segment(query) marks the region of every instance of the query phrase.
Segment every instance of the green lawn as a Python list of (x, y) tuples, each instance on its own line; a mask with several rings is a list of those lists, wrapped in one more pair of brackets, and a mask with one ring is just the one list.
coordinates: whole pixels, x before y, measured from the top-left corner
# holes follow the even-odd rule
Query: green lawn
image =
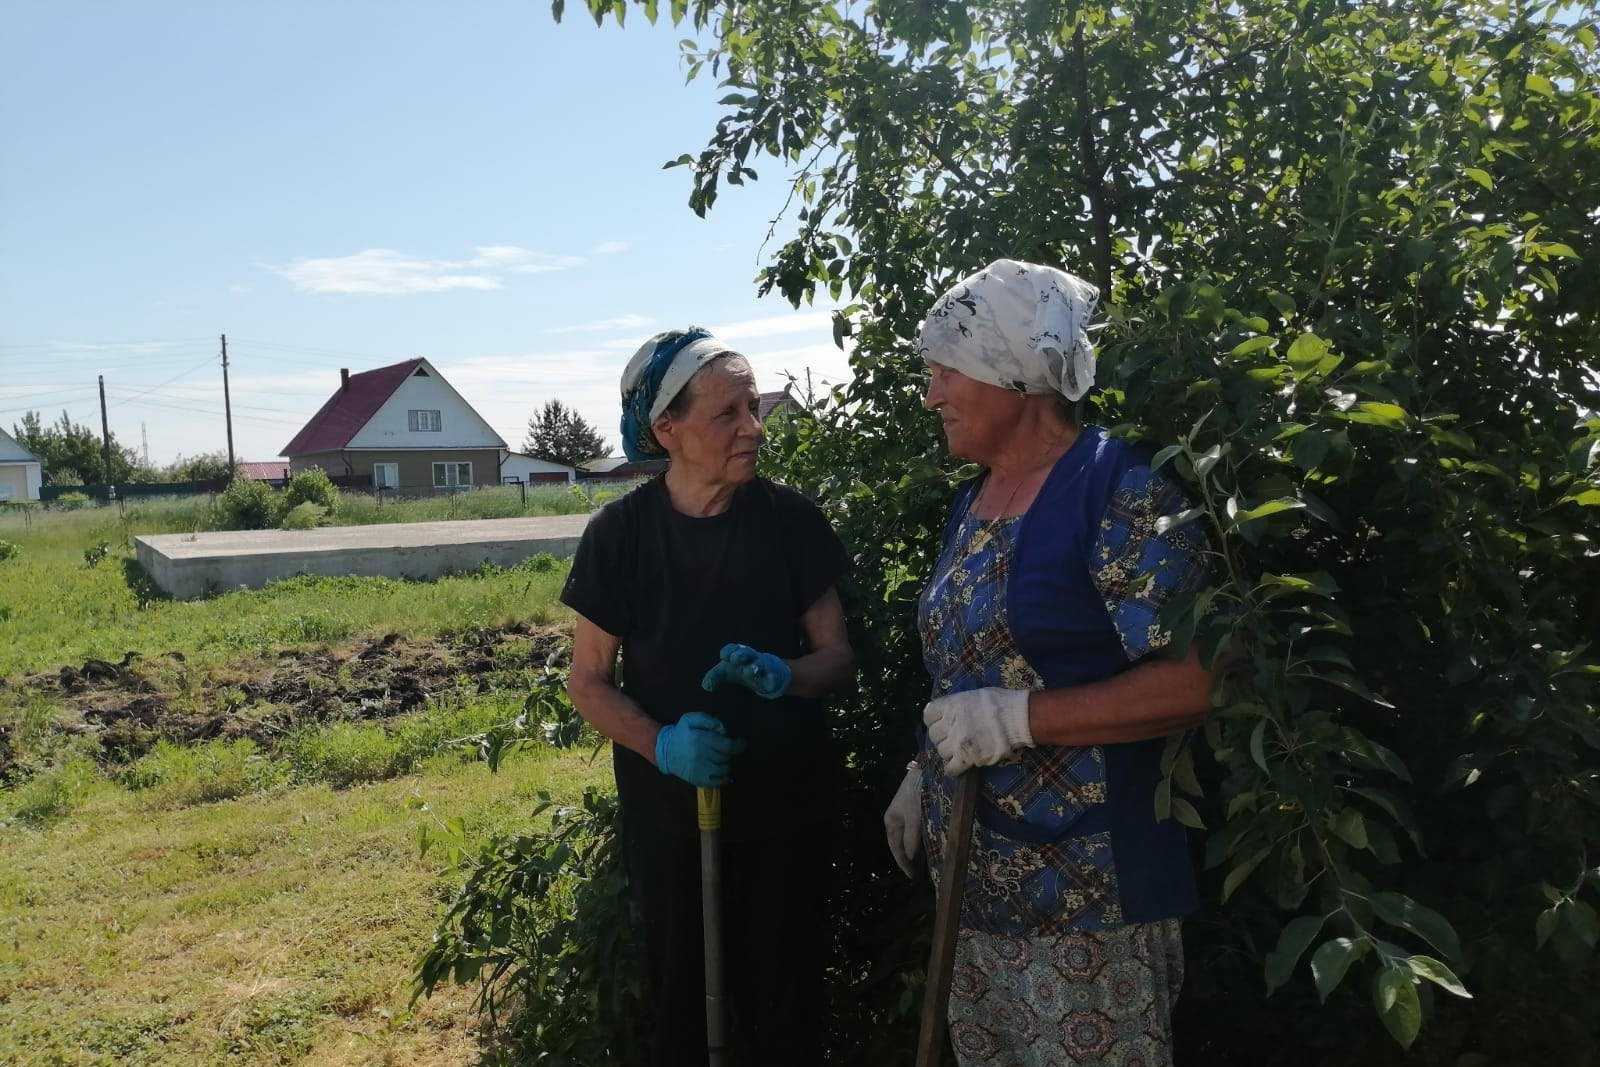
[[(264, 590), (233, 592), (206, 601), (170, 602), (142, 585), (133, 560), (132, 537), (162, 528), (163, 524), (140, 521), (135, 507), (125, 519), (112, 509), (36, 514), (27, 526), (16, 516), (0, 517), (0, 538), (18, 544), (21, 554), (0, 564), (0, 678), (95, 658), (117, 660), (128, 650), (150, 655), (176, 650), (204, 662), (224, 662), (247, 651), (270, 651), (283, 646), (338, 639), (370, 631), (392, 631), (410, 635), (501, 624), (514, 619), (542, 622), (569, 617), (555, 601), (565, 568), (543, 573), (516, 571), (415, 583), (384, 579), (291, 579)], [(94, 567), (85, 563), (84, 549), (104, 541), (111, 553)]]
[(454, 887), (437, 854), (419, 857), (418, 828), (459, 816), (473, 833), (528, 825), (535, 793), (546, 789), (564, 801), (609, 776), (608, 759), (541, 748), (509, 759), (497, 775), (452, 755), (437, 757), (414, 775), (346, 790), (310, 785), (169, 811), (152, 811), (138, 794), (100, 780), (73, 814), (44, 831), (0, 831), (0, 1061), (15, 1065), (274, 1064), (466, 1064), (476, 1053), (469, 990), (456, 988), (408, 1013), (410, 966), (430, 937), (439, 904)]
[[(0, 564), (0, 739), (20, 758), (0, 783), (0, 1064), (468, 1064), (479, 1054), (470, 990), (452, 989), (408, 1012), (411, 972), (455, 880), (438, 852), (419, 855), (418, 831), (459, 817), (472, 835), (530, 826), (534, 796), (543, 789), (566, 801), (610, 777), (605, 753), (524, 748), (492, 775), (461, 748), (429, 756), (440, 741), (513, 717), (538, 663), (544, 624), (563, 625), (568, 616), (555, 600), (566, 567), (493, 571), (426, 584), (369, 579), (300, 579), (186, 604), (150, 597), (131, 562), (131, 536), (171, 525), (131, 506), (126, 519), (110, 509), (0, 518), (0, 538), (18, 543), (21, 554)], [(166, 659), (146, 674), (175, 713), (241, 716), (285, 711), (271, 702), (238, 706), (245, 683), (297, 662), (330, 663), (329, 692), (426, 655), (445, 666), (425, 704), (401, 716), (317, 722), (257, 741), (226, 738), (159, 747), (132, 761), (111, 756), (58, 686), (23, 684), (24, 676), (98, 658), (117, 662), (128, 650)], [(514, 634), (491, 647), (440, 640), (437, 635), (515, 626)], [(401, 635), (383, 661), (360, 657), (390, 633)], [(83, 552), (103, 540), (110, 554), (92, 567)]]

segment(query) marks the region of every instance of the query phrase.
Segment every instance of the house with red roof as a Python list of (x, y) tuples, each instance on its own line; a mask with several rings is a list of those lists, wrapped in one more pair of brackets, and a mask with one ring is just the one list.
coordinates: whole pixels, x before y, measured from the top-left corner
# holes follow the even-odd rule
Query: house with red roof
[(292, 474), (319, 467), (337, 481), (348, 486), (451, 489), (500, 484), (500, 465), (508, 450), (506, 443), (425, 358), (418, 358), (354, 374), (342, 368), (338, 389), (282, 450)]

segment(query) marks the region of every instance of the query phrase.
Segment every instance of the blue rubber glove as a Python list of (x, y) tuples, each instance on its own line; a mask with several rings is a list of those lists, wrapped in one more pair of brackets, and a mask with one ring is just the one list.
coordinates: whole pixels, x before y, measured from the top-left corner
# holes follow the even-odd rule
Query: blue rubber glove
[(708, 692), (714, 691), (725, 682), (741, 685), (765, 699), (777, 699), (787, 692), (792, 676), (791, 669), (783, 659), (770, 653), (764, 653), (742, 644), (728, 644), (722, 648), (719, 662), (711, 668), (703, 678), (702, 687)]
[(744, 747), (743, 742), (727, 737), (724, 726), (718, 719), (702, 712), (691, 712), (683, 716), (677, 723), (664, 726), (658, 734), (655, 747), (656, 764), (662, 772), (679, 778), (697, 787), (710, 788), (721, 786), (728, 780), (732, 757)]

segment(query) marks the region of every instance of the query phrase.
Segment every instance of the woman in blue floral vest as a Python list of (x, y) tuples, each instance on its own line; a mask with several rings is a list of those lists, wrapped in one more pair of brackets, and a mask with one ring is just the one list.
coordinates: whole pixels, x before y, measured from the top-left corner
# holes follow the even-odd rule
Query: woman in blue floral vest
[(932, 690), (919, 752), (885, 817), (891, 850), (909, 875), (923, 843), (937, 885), (955, 777), (973, 768), (983, 776), (949, 1011), (952, 1042), (962, 1067), (1058, 1067), (1094, 1065), (1157, 1067), (1171, 1062), (1170, 1014), (1184, 974), (1179, 919), (1197, 905), (1183, 828), (1154, 814), (1164, 738), (1200, 723), (1209, 709), (1212, 678), (1193, 653), (1179, 660), (1162, 653), (1161, 607), (1171, 597), (1207, 582), (1205, 541), (1183, 528), (1158, 533), (1158, 519), (1186, 507), (1178, 485), (1151, 468), (1146, 450), (1069, 419), (1066, 406), (1093, 385), (1094, 357), (1085, 329), (1099, 295), (1091, 285), (1053, 268), (1002, 259), (963, 281), (937, 302), (923, 326), (919, 346), (931, 372), (925, 404), (940, 414), (951, 452), (987, 469), (957, 492), (937, 564), (920, 600), (919, 621)]

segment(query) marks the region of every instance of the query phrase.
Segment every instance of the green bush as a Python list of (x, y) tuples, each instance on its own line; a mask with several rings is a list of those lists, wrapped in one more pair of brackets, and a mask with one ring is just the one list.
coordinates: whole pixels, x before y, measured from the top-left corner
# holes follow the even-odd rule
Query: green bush
[(254, 740), (244, 739), (217, 739), (197, 744), (183, 745), (164, 740), (125, 771), (121, 779), (130, 788), (141, 792), (151, 808), (170, 809), (234, 798), (264, 789), (281, 782), (284, 776), (281, 768), (260, 752)]
[(229, 530), (255, 530), (270, 529), (276, 526), (281, 507), (278, 495), (265, 483), (238, 477), (231, 482), (217, 500), (216, 511), (219, 528)]
[(295, 778), (300, 781), (321, 781), (337, 788), (389, 778), (399, 772), (400, 746), (379, 724), (336, 723), (331, 725), (307, 727), (288, 738), (280, 748)]
[(92, 498), (81, 492), (68, 492), (60, 495), (54, 499), (54, 506), (60, 510), (76, 510), (91, 504)]
[(531, 815), (552, 811), (548, 831), (494, 835), (475, 850), (469, 850), (460, 825), (423, 835), (423, 853), (438, 845), (448, 849), (464, 882), (418, 965), (415, 999), (430, 994), (443, 981), (478, 981), (477, 1008), (508, 1027), (499, 1037), (516, 1048), (561, 1050), (556, 1062), (574, 1064), (644, 1063), (648, 1015), (641, 969), (616, 963), (637, 957), (637, 937), (620, 850), (619, 807), (614, 796), (589, 788), (579, 808), (557, 808), (545, 793)]
[(280, 524), (281, 528), (287, 530), (310, 530), (329, 523), (329, 513), (325, 508), (308, 500), (294, 506), (286, 511)]
[(64, 765), (46, 770), (22, 782), (9, 792), (0, 791), (0, 824), (10, 821), (34, 827), (43, 827), (64, 817), (78, 806), (98, 776), (98, 771), (92, 762), (81, 757), (68, 760)]
[(0, 539), (0, 562), (7, 561), (18, 557), (21, 552), (20, 546), (13, 542), (6, 540)]
[(313, 468), (293, 476), (284, 490), (282, 506), (286, 511), (307, 503), (315, 505), (329, 515), (337, 514), (340, 502), (340, 494), (325, 472), (319, 468)]
[[(1424, 1063), (1591, 1062), (1600, 1048), (1600, 919), (1600, 726), (1594, 694), (1600, 582), (1591, 544), (1600, 492), (1600, 395), (1592, 372), (1600, 297), (1600, 135), (1586, 117), (1600, 110), (1600, 37), (1553, 4), (1326, 3), (870, 5), (854, 8), (704, 0), (683, 16), (713, 30), (691, 59), (737, 86), (705, 150), (678, 159), (692, 173), (691, 207), (703, 214), (764, 155), (801, 161), (796, 228), (760, 278), (794, 303), (836, 299), (835, 339), (852, 338), (852, 379), (821, 412), (773, 426), (772, 473), (820, 499), (856, 557), (847, 599), (864, 681), (835, 722), (848, 765), (835, 881), (831, 1002), (823, 1020), (829, 1063), (908, 1064), (928, 899), (889, 867), (879, 824), (925, 691), (914, 608), (959, 470), (919, 400), (925, 372), (913, 343), (930, 300), (947, 285), (1002, 255), (1066, 265), (1104, 293), (1100, 384), (1078, 415), (1152, 447), (1196, 505), (1170, 521), (1200, 523), (1216, 550), (1217, 584), (1166, 613), (1178, 650), (1241, 648), (1215, 691), (1217, 710), (1191, 746), (1169, 748), (1169, 782), (1152, 800), (1203, 831), (1205, 909), (1185, 929), (1190, 981), (1179, 1001), (1178, 1062), (1335, 1064), (1394, 1062), (1406, 1048)], [(515, 876), (528, 859), (484, 853), (482, 884)], [(568, 931), (548, 943), (578, 946), (584, 917), (552, 912)], [(505, 965), (539, 970), (549, 952), (538, 942)], [(630, 966), (618, 942), (598, 974)], [(531, 1029), (533, 1054), (563, 1055)], [(607, 1040), (599, 1014), (582, 1040)]]

